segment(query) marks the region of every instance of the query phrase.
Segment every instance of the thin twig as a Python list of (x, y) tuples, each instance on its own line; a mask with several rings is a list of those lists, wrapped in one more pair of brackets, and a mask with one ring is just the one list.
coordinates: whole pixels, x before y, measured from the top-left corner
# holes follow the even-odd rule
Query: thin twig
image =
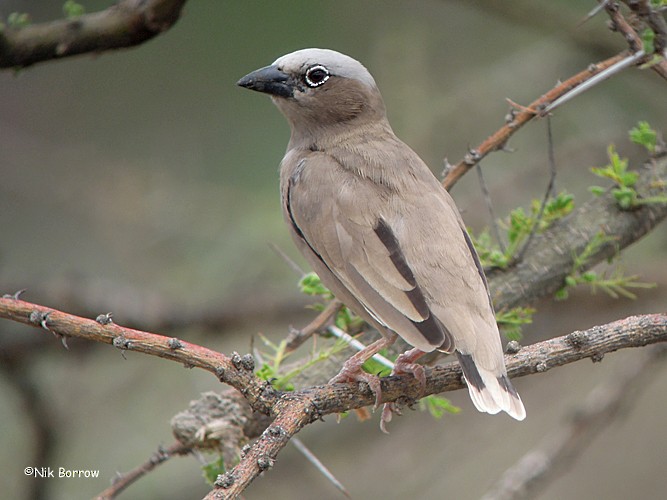
[(601, 0), (598, 5), (588, 12), (586, 16), (578, 23), (578, 26), (580, 26), (587, 22), (592, 18), (602, 11), (605, 7), (605, 5), (610, 1), (608, 0)]
[[(638, 17), (643, 19), (648, 26), (652, 29), (655, 35), (654, 42), (655, 55), (659, 55), (662, 59), (658, 61), (653, 61), (650, 68), (664, 79), (667, 79), (667, 63), (665, 51), (665, 46), (667, 43), (667, 27), (661, 13), (655, 11), (646, 1), (643, 7), (636, 1), (631, 2), (623, 0), (634, 12)], [(644, 49), (642, 39), (633, 26), (626, 21), (620, 10), (617, 2), (606, 2), (605, 7), (606, 13), (610, 16), (612, 24), (612, 29), (622, 34), (628, 45), (633, 52)], [(651, 62), (652, 54), (647, 54), (647, 61)]]
[(344, 486), (329, 470), (305, 444), (297, 437), (293, 437), (291, 441), (292, 443), (303, 456), (323, 475), (347, 498), (352, 498)]
[(647, 0), (622, 0), (632, 10), (635, 15), (644, 20), (645, 24), (654, 32), (655, 37), (653, 42), (656, 54), (660, 54), (666, 57), (665, 50), (667, 50), (667, 22), (661, 13)]
[(101, 324), (94, 320), (73, 315), (43, 306), (3, 296), (0, 300), (0, 317), (32, 326), (65, 338), (79, 338), (112, 345), (123, 352), (136, 352), (164, 358), (181, 363), (188, 367), (197, 367), (213, 373), (220, 381), (228, 384), (243, 392), (244, 396), (255, 410), (265, 414), (269, 413), (277, 394), (266, 382), (254, 375), (254, 360), (250, 355), (242, 356), (235, 352), (231, 357), (207, 348), (178, 339), (124, 327), (111, 323)]
[[(644, 53), (641, 38), (622, 16), (616, 2), (603, 1), (603, 6), (612, 19), (615, 28), (623, 34), (630, 47), (630, 51), (625, 51), (598, 63), (589, 65), (587, 69), (571, 77), (558, 85), (527, 106), (518, 108), (512, 116), (512, 120), (506, 123), (474, 149), (470, 150), (461, 161), (449, 170), (442, 183), (446, 189), (450, 190), (457, 181), (475, 165), (490, 153), (503, 148), (511, 136), (521, 127), (536, 117), (543, 116), (579, 94), (631, 65), (649, 61), (652, 55)], [(649, 67), (661, 76), (667, 79), (667, 60), (663, 59)]]
[(514, 262), (522, 260), (535, 235), (539, 230), (540, 225), (543, 218), (546, 205), (549, 199), (554, 195), (557, 170), (556, 169), (550, 114), (547, 116), (546, 122), (547, 126), (548, 160), (550, 175), (549, 181), (537, 215), (534, 220), (528, 238), (514, 260)]
[(114, 479), (112, 485), (100, 493), (95, 500), (108, 500), (114, 498), (124, 490), (139, 479), (154, 469), (174, 456), (188, 454), (192, 451), (191, 447), (183, 445), (179, 441), (166, 448), (160, 447), (146, 462), (123, 474), (118, 474)]
[(591, 66), (561, 83), (525, 107), (516, 111), (513, 115), (511, 120), (507, 122), (468, 154), (448, 172), (442, 183), (447, 190), (451, 189), (456, 182), (475, 165), (490, 153), (503, 148), (509, 139), (513, 135), (524, 125), (536, 117), (541, 115), (542, 110), (552, 102), (602, 71), (627, 57), (627, 53), (623, 52)]
[[(650, 69), (659, 74), (662, 78), (667, 80), (667, 23), (664, 19), (662, 13), (658, 11), (646, 0), (640, 1), (631, 1), (623, 0), (638, 18), (643, 20), (645, 25), (649, 27), (653, 32), (655, 36), (653, 41), (654, 49), (654, 54), (660, 58), (657, 60), (650, 60)], [(636, 31), (623, 17), (618, 8), (614, 9), (609, 5), (606, 9), (612, 20), (614, 29), (622, 33), (629, 44), (637, 44), (644, 45)]]
[(289, 352), (294, 350), (304, 343), (307, 340), (315, 333), (323, 329), (326, 325), (337, 313), (343, 305), (342, 302), (334, 298), (327, 305), (310, 323), (301, 329), (292, 329), (286, 339), (286, 351)]
[(621, 13), (618, 2), (614, 1), (605, 1), (603, 6), (611, 20), (611, 25), (610, 27), (612, 31), (617, 31), (623, 35), (631, 52), (637, 52), (643, 49), (643, 43), (640, 36), (636, 32), (630, 25)]
[(501, 237), (497, 219), (494, 210), (489, 190), (485, 181), (481, 165), (481, 161), (476, 165), (476, 169), (480, 186), (490, 219), (490, 227), (493, 235), (501, 251), (504, 253), (506, 252), (506, 247), (505, 243)]
[[(664, 79), (667, 79), (667, 54), (663, 53), (667, 42), (667, 28), (661, 14), (653, 11), (653, 8), (649, 5), (640, 6), (638, 2), (631, 2), (625, 1), (639, 18), (644, 19), (646, 25), (650, 26), (655, 35), (654, 42), (655, 54), (660, 56), (663, 59), (656, 61), (651, 61), (653, 54), (647, 54), (647, 62), (652, 62), (650, 68)], [(635, 28), (628, 23), (622, 14), (617, 3), (618, 2), (606, 2), (605, 9), (611, 19), (612, 25), (612, 29), (622, 34), (628, 45), (633, 52), (644, 49), (642, 40)], [(662, 22), (656, 20), (660, 18)], [(637, 10), (633, 9), (635, 6)]]
[(552, 128), (551, 115), (546, 115), (547, 135), (548, 157), (548, 163), (550, 174), (550, 178), (549, 187), (547, 191), (550, 196), (552, 197), (556, 195), (556, 183), (557, 167), (555, 157), (555, 147), (553, 137), (553, 132)]
[(293, 271), (299, 276), (302, 276), (307, 273), (292, 259), (277, 245), (274, 243), (270, 242), (269, 247), (287, 264), (289, 268)]
[(545, 106), (541, 113), (543, 115), (547, 114), (588, 90), (613, 76), (630, 67), (637, 64), (646, 58), (646, 53), (642, 50), (628, 55), (614, 64), (601, 71), (566, 93)]

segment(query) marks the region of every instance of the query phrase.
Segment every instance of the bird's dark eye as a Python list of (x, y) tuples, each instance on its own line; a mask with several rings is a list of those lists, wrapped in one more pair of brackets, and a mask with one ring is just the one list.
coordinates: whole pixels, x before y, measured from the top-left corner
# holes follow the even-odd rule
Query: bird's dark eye
[(305, 81), (308, 86), (312, 88), (317, 87), (325, 83), (329, 78), (330, 74), (327, 68), (321, 65), (316, 65), (309, 67), (305, 74)]

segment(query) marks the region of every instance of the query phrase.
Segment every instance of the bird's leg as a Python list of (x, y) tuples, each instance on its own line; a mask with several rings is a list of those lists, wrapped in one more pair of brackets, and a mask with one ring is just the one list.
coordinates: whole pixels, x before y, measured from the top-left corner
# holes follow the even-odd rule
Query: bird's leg
[[(422, 391), (425, 389), (426, 384), (425, 371), (423, 366), (414, 362), (427, 353), (416, 348), (414, 348), (399, 355), (394, 364), (392, 375), (411, 374), (417, 379), (420, 384)], [(394, 413), (401, 415), (400, 411), (398, 407), (395, 403), (384, 403), (380, 424), (381, 431), (387, 434), (386, 424), (391, 420)]]
[(425, 371), (423, 365), (414, 362), (426, 354), (427, 353), (416, 348), (414, 348), (399, 355), (395, 361), (392, 375), (408, 374), (412, 374), (419, 382), (423, 391), (426, 385)]
[(380, 406), (382, 394), (380, 380), (377, 375), (373, 375), (363, 371), (362, 366), (365, 362), (381, 350), (390, 346), (395, 342), (397, 335), (392, 332), (387, 334), (383, 334), (382, 338), (378, 339), (354, 355), (345, 362), (340, 372), (330, 380), (331, 384), (347, 382), (361, 381), (367, 383), (370, 389), (375, 394), (375, 409)]

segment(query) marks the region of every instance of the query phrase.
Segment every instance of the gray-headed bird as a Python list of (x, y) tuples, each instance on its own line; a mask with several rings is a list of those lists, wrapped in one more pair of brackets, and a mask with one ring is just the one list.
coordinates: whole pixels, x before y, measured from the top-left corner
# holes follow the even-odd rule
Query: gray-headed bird
[(499, 333), (483, 269), (454, 201), (419, 156), (395, 135), (387, 119), (384, 102), (371, 74), (358, 61), (335, 51), (323, 49), (304, 49), (282, 56), (271, 65), (247, 74), (237, 84), (269, 95), (291, 126), (291, 136), (280, 169), (283, 214), (297, 247), (333, 294), (381, 333), (382, 337), (350, 358), (331, 382), (366, 381), (379, 402), (381, 393), (379, 377), (363, 372), (361, 365), (380, 350), (394, 343), (397, 334), (415, 348), (397, 357), (393, 373), (412, 373), (424, 384), (424, 370), (415, 360), (433, 349), (457, 355), (473, 402), (479, 411), (495, 414), (502, 410), (519, 421), (525, 418), (525, 407), (507, 375)]

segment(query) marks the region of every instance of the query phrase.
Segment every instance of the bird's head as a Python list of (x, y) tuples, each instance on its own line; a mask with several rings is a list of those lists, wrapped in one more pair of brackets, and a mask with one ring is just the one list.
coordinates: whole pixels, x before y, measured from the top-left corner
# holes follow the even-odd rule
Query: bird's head
[(347, 124), (354, 120), (360, 122), (385, 120), (385, 110), (381, 95), (372, 76), (362, 64), (350, 57), (332, 50), (311, 48), (296, 51), (278, 58), (272, 65), (253, 71), (239, 80), (237, 85), (271, 95), (273, 101), (289, 121), (293, 131), (320, 130)]

